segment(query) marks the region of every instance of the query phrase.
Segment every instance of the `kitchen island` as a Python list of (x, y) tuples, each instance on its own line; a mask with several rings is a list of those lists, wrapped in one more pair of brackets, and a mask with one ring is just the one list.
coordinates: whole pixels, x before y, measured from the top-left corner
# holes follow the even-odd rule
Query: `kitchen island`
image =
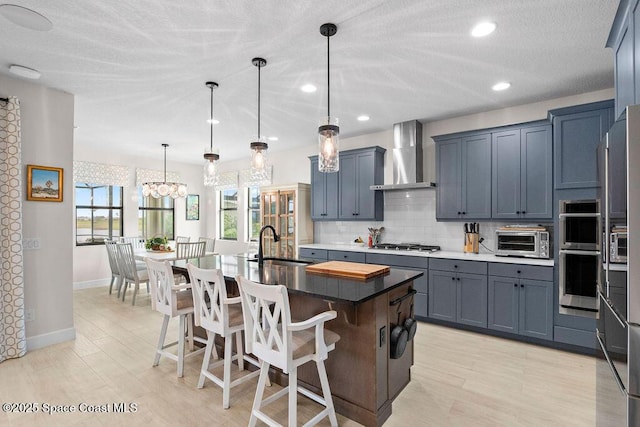
[[(403, 323), (411, 314), (413, 303), (413, 280), (421, 276), (423, 272), (393, 268), (388, 273), (365, 280), (306, 273), (305, 264), (287, 263), (280, 265), (266, 261), (262, 268), (245, 258), (233, 256), (214, 256), (201, 258), (198, 263), (200, 267), (221, 269), (225, 277), (232, 286), (237, 275), (241, 275), (253, 281), (269, 284), (280, 284), (288, 287), (292, 318), (305, 319), (327, 310), (336, 310), (338, 317), (327, 323), (326, 327), (340, 335), (340, 340), (325, 362), (335, 406), (337, 412), (366, 426), (380, 426), (391, 414), (393, 401), (410, 380), (410, 369), (413, 364), (413, 342), (409, 341), (402, 356), (391, 360), (391, 330), (398, 322)], [(320, 385), (315, 367), (308, 364), (298, 369), (298, 377), (304, 386), (320, 392)], [(286, 384), (287, 377), (280, 372), (273, 371), (272, 379), (281, 384)], [(185, 266), (185, 261), (175, 261), (177, 269)]]

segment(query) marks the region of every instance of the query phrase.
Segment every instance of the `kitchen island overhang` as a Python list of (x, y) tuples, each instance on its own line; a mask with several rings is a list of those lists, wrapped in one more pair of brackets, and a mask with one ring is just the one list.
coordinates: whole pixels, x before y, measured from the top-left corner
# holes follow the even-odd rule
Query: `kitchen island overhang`
[[(231, 291), (235, 291), (235, 276), (241, 275), (253, 281), (269, 284), (282, 284), (288, 288), (292, 318), (306, 319), (329, 309), (335, 310), (338, 314), (337, 318), (327, 323), (326, 327), (339, 334), (341, 338), (325, 363), (335, 407), (337, 412), (366, 426), (381, 426), (391, 414), (392, 402), (410, 381), (410, 371), (414, 358), (413, 340), (408, 342), (403, 354), (395, 360), (391, 358), (391, 332), (395, 326), (404, 324), (407, 318), (412, 317), (413, 305), (413, 281), (424, 274), (420, 271), (392, 268), (388, 273), (365, 280), (361, 280), (307, 273), (304, 265), (271, 265), (267, 263), (261, 268), (255, 263), (241, 257), (231, 256), (213, 256), (201, 258), (198, 263), (201, 268), (214, 268), (221, 269)], [(313, 391), (320, 391), (320, 385), (315, 367), (307, 363), (298, 370), (298, 380)], [(286, 386), (288, 377), (279, 371), (273, 371), (272, 380)], [(186, 266), (186, 261), (177, 261), (175, 268), (180, 269)]]

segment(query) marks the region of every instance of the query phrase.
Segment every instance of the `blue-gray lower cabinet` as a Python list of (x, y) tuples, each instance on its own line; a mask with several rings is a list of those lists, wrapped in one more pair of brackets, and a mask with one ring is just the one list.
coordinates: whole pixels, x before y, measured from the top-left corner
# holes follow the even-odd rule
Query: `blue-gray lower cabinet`
[(305, 259), (309, 259), (321, 261), (328, 261), (328, 250), (322, 249), (300, 248), (299, 251), (299, 257)]
[(486, 328), (487, 324), (487, 276), (483, 275), (450, 271), (429, 270), (429, 309), (428, 316), (432, 318)]
[(553, 282), (549, 281), (516, 278), (512, 277), (489, 276), (488, 287), (488, 327), (492, 329), (532, 337), (549, 340), (553, 340)]
[(366, 253), (366, 263), (371, 264), (387, 265), (391, 267), (403, 268), (413, 270), (421, 271), (424, 275), (414, 280), (414, 288), (417, 292), (414, 298), (414, 315), (426, 318), (428, 315), (428, 258), (398, 255), (392, 255), (373, 253)]

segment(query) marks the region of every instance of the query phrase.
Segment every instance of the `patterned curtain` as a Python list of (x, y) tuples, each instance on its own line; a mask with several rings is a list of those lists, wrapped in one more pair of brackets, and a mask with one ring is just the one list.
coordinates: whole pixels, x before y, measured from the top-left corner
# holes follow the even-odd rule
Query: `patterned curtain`
[(24, 312), (23, 259), (22, 238), (22, 189), (23, 185), (22, 174), (20, 118), (19, 103), (18, 98), (11, 97), (6, 101), (0, 99), (0, 272), (1, 276), (0, 293), (0, 362), (7, 359), (21, 357), (26, 353), (26, 338)]

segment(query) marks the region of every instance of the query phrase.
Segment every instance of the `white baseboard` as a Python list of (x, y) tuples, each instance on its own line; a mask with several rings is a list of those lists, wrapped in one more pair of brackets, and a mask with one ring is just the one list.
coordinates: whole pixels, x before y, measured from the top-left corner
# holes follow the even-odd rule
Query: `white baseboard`
[(108, 278), (103, 278), (105, 279), (90, 280), (92, 281), (74, 282), (73, 285), (73, 289), (75, 290), (92, 288), (101, 287), (105, 287), (109, 285), (110, 279)]
[(71, 340), (75, 340), (76, 336), (76, 331), (73, 326), (72, 328), (64, 329), (48, 333), (35, 336), (27, 337), (27, 351), (29, 351)]

